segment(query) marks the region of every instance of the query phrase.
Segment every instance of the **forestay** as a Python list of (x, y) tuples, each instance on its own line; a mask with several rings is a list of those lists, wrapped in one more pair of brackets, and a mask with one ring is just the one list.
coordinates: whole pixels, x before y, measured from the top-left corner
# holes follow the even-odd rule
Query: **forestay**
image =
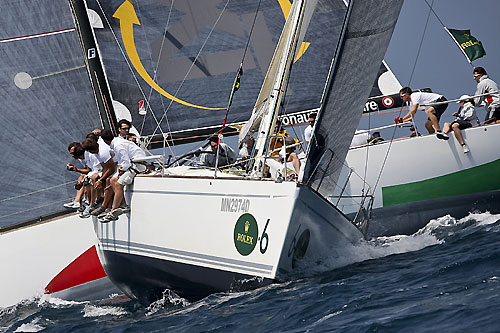
[[(350, 11), (344, 31), (344, 37), (338, 47), (329, 81), (318, 117), (304, 172), (303, 181), (324, 196), (330, 195), (335, 187), (351, 141), (378, 71), (396, 23), (403, 1), (399, 0), (351, 0)], [(385, 8), (381, 12), (378, 8)]]

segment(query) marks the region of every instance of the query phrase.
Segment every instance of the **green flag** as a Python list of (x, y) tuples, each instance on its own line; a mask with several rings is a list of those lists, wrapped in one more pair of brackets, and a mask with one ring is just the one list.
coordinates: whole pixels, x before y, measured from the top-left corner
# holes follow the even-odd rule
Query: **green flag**
[(481, 42), (471, 35), (470, 34), (470, 30), (461, 30), (451, 29), (445, 28), (452, 37), (468, 59), (469, 63), (485, 55), (486, 53), (483, 47)]

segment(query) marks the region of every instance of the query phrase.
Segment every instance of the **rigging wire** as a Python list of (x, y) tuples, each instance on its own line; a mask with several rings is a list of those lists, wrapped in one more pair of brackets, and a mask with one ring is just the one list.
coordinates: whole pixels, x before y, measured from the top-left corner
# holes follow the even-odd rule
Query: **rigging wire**
[[(212, 27), (209, 33), (199, 51), (185, 75), (178, 88), (173, 96), (176, 98), (179, 92), (191, 71), (201, 54), (204, 48), (211, 36), (221, 18), (225, 11), (230, 1), (231, 0), (227, 0), (216, 21)], [(155, 135), (160, 123), (162, 122), (163, 118), (165, 118), (173, 102), (173, 100), (171, 100), (166, 110), (160, 119), (160, 120), (155, 130), (154, 130), (152, 135)], [(161, 131), (161, 126), (160, 129)]]
[[(259, 0), (255, 13), (250, 31), (248, 35), (247, 41), (236, 76), (231, 92), (229, 99), (228, 106), (226, 109), (225, 117), (219, 134), (222, 134), (225, 127), (232, 102), (233, 97), (236, 90), (235, 91), (236, 85), (237, 80), (239, 84), (240, 78), (243, 74), (243, 66), (248, 48), (253, 32), (256, 20), (260, 7), (262, 0)], [(239, 89), (239, 87), (236, 88)], [(218, 157), (218, 152), (217, 155)]]
[[(105, 20), (122, 55), (122, 56), (127, 64), (128, 68), (134, 79), (136, 83), (136, 84), (140, 91), (147, 104), (147, 106), (151, 111), (152, 116), (156, 122), (157, 124), (158, 122), (156, 116), (153, 111), (148, 99), (147, 100), (146, 95), (140, 84), (134, 71), (130, 63), (128, 58), (125, 53), (117, 37), (103, 8), (100, 2), (100, 0), (95, 0), (98, 5)], [(169, 145), (169, 147), (172, 153), (173, 154), (172, 150)], [(161, 131), (164, 136), (166, 134)]]
[[(167, 20), (161, 42), (160, 49), (158, 55), (158, 59), (155, 66), (154, 70), (153, 81), (156, 82), (157, 77), (158, 73), (158, 69), (163, 49), (165, 42), (165, 37), (167, 33), (169, 26), (175, 0), (172, 0), (169, 11), (168, 15)], [(164, 101), (164, 96), (160, 94), (160, 99), (162, 106), (162, 110), (164, 113), (166, 109)], [(149, 45), (146, 32), (145, 26), (146, 25), (142, 24), (142, 29), (145, 39)], [(148, 104), (149, 104), (152, 96), (153, 88), (151, 85), (150, 90), (148, 97)], [(143, 119), (140, 133), (142, 134), (144, 128), (146, 117), (143, 117)], [(169, 133), (171, 132), (171, 128), (169, 123), (168, 118), (166, 118), (167, 128)], [(154, 63), (152, 55), (151, 48), (148, 48), (150, 57), (151, 63)], [(139, 1), (136, 1), (136, 5), (139, 12), (140, 17), (140, 8)]]
[(17, 199), (34, 194), (46, 191), (53, 189), (71, 184), (72, 184), (76, 181), (74, 180), (71, 181), (53, 186), (30, 192), (3, 199), (0, 200), (0, 203), (8, 201), (15, 199)]
[[(409, 86), (412, 80), (416, 67), (423, 43), (426, 31), (429, 23), (430, 15), (433, 11), (432, 7), (435, 1), (433, 0), (430, 8), (422, 34), (416, 56), (407, 86)], [(379, 173), (373, 189), (373, 194), (375, 194), (376, 189), (378, 186), (380, 179), (388, 158), (392, 145), (397, 127), (394, 127), (391, 139), (387, 150)], [(418, 129), (413, 121), (416, 133), (418, 133)], [(401, 106), (398, 116), (400, 116), (403, 109)], [(426, 3), (428, 1), (424, 0)]]
[(68, 200), (68, 198), (66, 198), (66, 199), (54, 201), (50, 203), (35, 207), (12, 213), (0, 216), (0, 219), (16, 215), (43, 208), (51, 206), (56, 204), (60, 205), (59, 204)]

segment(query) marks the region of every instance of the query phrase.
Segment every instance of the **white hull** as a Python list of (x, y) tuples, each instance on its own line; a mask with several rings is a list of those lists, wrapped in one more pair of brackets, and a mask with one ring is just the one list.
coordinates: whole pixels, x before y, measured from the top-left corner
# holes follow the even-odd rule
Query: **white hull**
[[(449, 141), (439, 140), (433, 135), (402, 139), (370, 146), (351, 148), (346, 159), (346, 164), (355, 171), (347, 182), (348, 168), (344, 168), (339, 183), (341, 187), (346, 184), (344, 195), (360, 196), (363, 192), (374, 193), (373, 210), (374, 214), (379, 220), (370, 223), (387, 224), (376, 231), (374, 235), (384, 235), (415, 232), (430, 219), (449, 213), (466, 214), (467, 210), (476, 209), (499, 210), (498, 201), (494, 202), (500, 188), (497, 175), (500, 168), (500, 147), (497, 143), (500, 139), (500, 124), (463, 130), (464, 139), (470, 148), (470, 153), (464, 154), (460, 145), (451, 132)], [(338, 206), (344, 213), (353, 215), (359, 210), (360, 197), (340, 199)], [(340, 190), (330, 199), (337, 204)], [(386, 226), (394, 222), (400, 225), (394, 229)], [(366, 170), (366, 185), (362, 180)]]
[[(253, 279), (251, 283), (265, 284), (277, 280), (283, 280), (296, 273), (299, 263), (329, 257), (333, 253), (359, 241), (363, 236), (337, 209), (308, 189), (291, 182), (283, 182), (197, 177), (137, 177), (130, 194), (132, 212), (109, 224), (94, 223), (100, 242), (99, 249), (104, 268), (113, 282), (131, 297), (148, 302), (160, 296), (162, 291), (168, 288), (188, 299), (198, 299), (214, 292), (237, 289), (242, 280)], [(243, 228), (248, 220), (248, 230)]]
[(90, 219), (83, 220), (74, 214), (6, 232), (0, 234), (0, 261), (2, 265), (0, 276), (0, 307), (12, 306), (23, 300), (47, 293), (60, 298), (75, 300), (86, 300), (104, 298), (117, 291), (106, 276), (96, 255), (95, 245), (97, 240)]

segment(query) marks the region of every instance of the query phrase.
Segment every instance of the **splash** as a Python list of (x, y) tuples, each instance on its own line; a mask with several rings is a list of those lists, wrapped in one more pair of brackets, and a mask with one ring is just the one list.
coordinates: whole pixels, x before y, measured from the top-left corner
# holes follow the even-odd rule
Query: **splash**
[(449, 215), (430, 220), (425, 226), (412, 235), (399, 235), (387, 237), (378, 237), (371, 239), (362, 241), (358, 244), (335, 250), (328, 258), (318, 258), (313, 264), (309, 263), (300, 265), (300, 274), (304, 276), (304, 272), (308, 272), (308, 275), (320, 273), (330, 270), (369, 260), (376, 259), (393, 255), (418, 251), (430, 246), (440, 245), (445, 243), (447, 238), (459, 232), (472, 232), (476, 228), (480, 228), (484, 226), (489, 226), (500, 220), (500, 214), (492, 214), (486, 212), (484, 213), (471, 213), (467, 216), (460, 219), (456, 219)]
[(170, 290), (166, 289), (162, 294), (162, 298), (150, 304), (146, 309), (145, 317), (151, 316), (160, 310), (166, 308), (167, 306), (184, 307), (188, 305), (189, 303), (187, 300), (179, 296)]
[(122, 316), (127, 315), (127, 310), (126, 312), (123, 308), (110, 306), (97, 306), (89, 304), (85, 304), (84, 309), (81, 311), (84, 313), (83, 317), (90, 317), (113, 316)]
[[(14, 332), (38, 332), (44, 330), (45, 328), (46, 327), (42, 326), (44, 319), (43, 321), (41, 317), (36, 317), (29, 323), (25, 323), (19, 326)], [(51, 320), (45, 320), (46, 322), (50, 324)]]

